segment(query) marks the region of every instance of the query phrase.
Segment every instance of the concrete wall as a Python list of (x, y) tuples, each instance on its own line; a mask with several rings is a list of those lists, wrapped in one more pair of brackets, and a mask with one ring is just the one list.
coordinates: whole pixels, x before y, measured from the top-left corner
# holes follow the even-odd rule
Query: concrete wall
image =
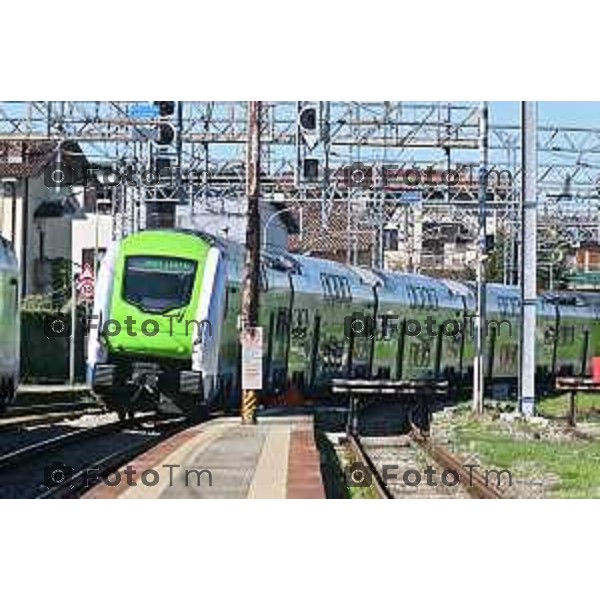
[(111, 215), (98, 214), (92, 213), (86, 213), (71, 220), (72, 228), (72, 236), (71, 259), (75, 264), (82, 264), (84, 249), (93, 250), (97, 245), (100, 250), (106, 249), (110, 243), (112, 238), (112, 219)]

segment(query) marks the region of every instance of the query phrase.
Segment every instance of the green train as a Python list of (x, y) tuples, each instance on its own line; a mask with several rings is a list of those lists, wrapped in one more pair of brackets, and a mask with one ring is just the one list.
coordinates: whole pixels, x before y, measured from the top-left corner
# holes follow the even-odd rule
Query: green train
[[(114, 243), (103, 259), (96, 286), (94, 309), (88, 337), (88, 379), (95, 392), (122, 415), (149, 407), (170, 412), (198, 413), (215, 404), (228, 405), (239, 401), (241, 374), (240, 321), (244, 247), (197, 230), (146, 230)], [(409, 380), (446, 378), (455, 392), (468, 387), (472, 377), (474, 292), (473, 285), (418, 275), (359, 268), (317, 258), (267, 251), (261, 257), (259, 324), (263, 327), (263, 394), (276, 394), (293, 386), (306, 395), (320, 395), (333, 377), (352, 376)], [(600, 301), (597, 295), (566, 293), (540, 295), (538, 301), (536, 342), (538, 387), (550, 386), (557, 375), (589, 373), (592, 357), (600, 354)], [(518, 364), (520, 295), (517, 287), (492, 284), (487, 286), (487, 311), (485, 361), (486, 384), (498, 393), (507, 394), (516, 382)]]
[(16, 258), (10, 243), (0, 236), (0, 413), (14, 400), (19, 379), (20, 357), (20, 351), (19, 285), (20, 277)]

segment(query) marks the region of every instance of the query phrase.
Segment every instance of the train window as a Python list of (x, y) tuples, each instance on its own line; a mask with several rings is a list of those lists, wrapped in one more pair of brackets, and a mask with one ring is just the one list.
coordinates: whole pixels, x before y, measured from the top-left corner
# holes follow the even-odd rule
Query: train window
[(265, 266), (261, 264), (259, 279), (260, 290), (265, 292), (269, 290), (268, 282), (267, 271)]
[(417, 309), (422, 308), (422, 304), (421, 291), (419, 287), (415, 286), (414, 288), (413, 286), (414, 303), (414, 307)]
[(420, 308), (425, 310), (428, 309), (429, 305), (428, 290), (425, 288), (421, 286), (417, 287), (418, 293), (419, 304)]
[(575, 326), (561, 326), (559, 332), (559, 337), (561, 345), (569, 345), (574, 343), (575, 339)]
[(424, 293), (426, 304), (427, 309), (430, 310), (434, 307), (433, 306), (432, 292), (430, 289), (424, 288)]
[(344, 278), (345, 283), (347, 291), (347, 298), (350, 303), (352, 300), (352, 292), (351, 288), (350, 283), (347, 278)]
[(518, 298), (511, 297), (507, 296), (500, 296), (498, 299), (499, 313), (504, 317), (514, 316), (518, 314), (519, 310), (519, 302)]
[(123, 296), (124, 300), (148, 312), (164, 312), (189, 305), (196, 276), (197, 261), (172, 257), (138, 256), (131, 256), (126, 259), (125, 268), (126, 275)]
[(297, 308), (293, 310), (292, 316), (291, 337), (296, 340), (305, 339), (307, 334), (309, 319), (309, 313), (307, 308)]
[(323, 273), (321, 275), (323, 288), (324, 290), (324, 295), (326, 299), (331, 299), (335, 298), (336, 294), (333, 284), (329, 275)]
[(437, 294), (436, 290), (430, 289), (426, 289), (427, 305), (429, 310), (437, 310), (439, 306)]
[(345, 301), (349, 300), (348, 287), (348, 282), (346, 277), (340, 277), (340, 282), (342, 290), (342, 296), (344, 301)]
[(341, 277), (340, 275), (339, 279), (341, 292), (341, 296), (344, 301), (349, 301), (350, 299), (350, 291), (348, 279), (345, 277)]
[(342, 284), (339, 277), (335, 275), (331, 277), (332, 282), (332, 286), (334, 291), (335, 298), (338, 300), (342, 300), (343, 298), (343, 293)]
[(410, 286), (409, 291), (409, 295), (411, 299), (411, 300), (410, 304), (411, 308), (417, 309), (419, 306), (419, 299), (417, 290), (414, 286)]
[(556, 332), (554, 327), (550, 325), (544, 329), (544, 344), (553, 344), (556, 337)]
[(498, 297), (498, 306), (499, 312), (502, 317), (506, 316), (506, 298), (502, 296)]
[(325, 281), (326, 279), (325, 275), (322, 273), (321, 272), (320, 277), (321, 284), (323, 295), (326, 299), (327, 296), (327, 289)]
[(336, 291), (332, 279), (328, 274), (325, 278), (327, 294), (328, 298), (333, 299), (335, 299), (336, 295)]
[(398, 325), (397, 321), (394, 317), (394, 315), (387, 314), (383, 314), (378, 316), (379, 326), (376, 331), (379, 332), (378, 340), (388, 340), (395, 339), (398, 334)]
[(276, 328), (275, 330), (277, 339), (284, 339), (287, 337), (288, 325), (288, 310), (285, 308), (279, 308), (277, 315)]

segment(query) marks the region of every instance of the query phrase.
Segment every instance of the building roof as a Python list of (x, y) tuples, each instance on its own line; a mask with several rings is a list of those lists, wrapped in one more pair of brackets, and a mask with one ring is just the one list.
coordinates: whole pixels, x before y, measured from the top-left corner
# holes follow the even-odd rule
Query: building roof
[[(58, 142), (52, 141), (10, 141), (2, 140), (0, 144), (0, 177), (10, 177), (22, 179), (39, 175), (44, 167), (58, 160)], [(89, 164), (78, 143), (70, 141), (61, 143), (61, 162), (74, 170), (74, 184), (82, 181)]]
[(44, 201), (38, 206), (34, 213), (34, 218), (61, 218), (67, 216), (74, 215), (79, 208), (78, 203), (70, 196), (59, 201)]

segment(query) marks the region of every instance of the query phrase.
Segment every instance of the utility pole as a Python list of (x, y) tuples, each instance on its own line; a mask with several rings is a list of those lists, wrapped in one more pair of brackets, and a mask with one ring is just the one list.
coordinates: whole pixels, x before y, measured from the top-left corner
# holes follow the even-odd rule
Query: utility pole
[(76, 265), (71, 261), (71, 270), (70, 274), (71, 286), (71, 328), (69, 340), (69, 385), (73, 386), (75, 382), (75, 346), (76, 338), (77, 316), (77, 301), (76, 286), (77, 280), (75, 271)]
[(537, 102), (521, 102), (522, 168), (521, 195), (522, 200), (521, 213), (521, 233), (522, 237), (521, 256), (521, 314), (520, 367), (520, 377), (519, 404), (521, 412), (528, 416), (534, 415), (535, 405), (535, 339), (537, 298), (536, 293), (537, 258), (537, 148)]
[(486, 286), (485, 275), (487, 252), (487, 232), (486, 228), (487, 210), (487, 181), (488, 159), (488, 102), (482, 102), (480, 108), (480, 117), (479, 140), (480, 158), (478, 200), (479, 208), (478, 217), (479, 225), (476, 281), (477, 285), (476, 301), (474, 353), (473, 378), (473, 390), (472, 407), (474, 413), (482, 413), (485, 389), (484, 360), (487, 330), (486, 315)]
[[(258, 323), (259, 286), (260, 264), (260, 243), (261, 229), (259, 207), (260, 181), (260, 136), (262, 103), (258, 101), (249, 101), (248, 106), (248, 134), (246, 158), (246, 180), (247, 214), (246, 243), (244, 281), (242, 296), (242, 335), (246, 338), (251, 336)], [(256, 420), (257, 390), (244, 388), (242, 392), (241, 415), (242, 424), (254, 424)]]

